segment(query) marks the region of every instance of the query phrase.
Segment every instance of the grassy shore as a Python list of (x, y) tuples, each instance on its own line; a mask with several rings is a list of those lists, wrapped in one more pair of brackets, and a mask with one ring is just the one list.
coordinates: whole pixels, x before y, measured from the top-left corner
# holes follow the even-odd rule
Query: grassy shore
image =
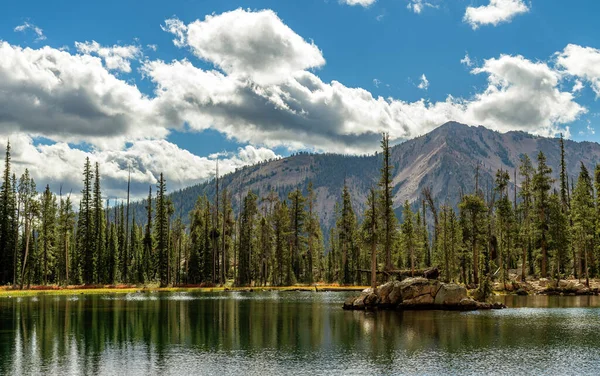
[(118, 286), (69, 286), (65, 287), (53, 286), (33, 286), (28, 289), (14, 289), (10, 287), (0, 287), (0, 298), (7, 297), (20, 297), (50, 295), (72, 295), (115, 294), (141, 293), (158, 292), (181, 292), (202, 293), (225, 292), (242, 292), (265, 291), (314, 291), (320, 292), (329, 291), (361, 291), (369, 286), (354, 286), (332, 285), (325, 284), (321, 285), (272, 286), (238, 287), (229, 285), (209, 287), (201, 286), (161, 287), (149, 285), (145, 286), (120, 285)]

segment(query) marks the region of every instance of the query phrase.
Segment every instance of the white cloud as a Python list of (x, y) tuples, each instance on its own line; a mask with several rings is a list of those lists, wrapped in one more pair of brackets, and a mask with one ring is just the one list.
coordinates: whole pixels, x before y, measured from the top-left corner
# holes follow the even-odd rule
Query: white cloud
[(439, 6), (423, 0), (409, 0), (409, 3), (407, 4), (407, 8), (417, 14), (420, 14), (426, 7), (433, 8), (439, 8)]
[[(103, 193), (106, 197), (123, 197), (124, 185), (128, 177), (128, 167), (131, 167), (132, 192), (134, 197), (141, 198), (145, 196), (149, 184), (156, 184), (159, 174), (163, 172), (170, 191), (183, 188), (213, 178), (215, 174), (216, 164), (214, 159), (197, 156), (165, 140), (149, 140), (137, 141), (123, 150), (85, 151), (71, 147), (65, 143), (58, 143), (50, 145), (34, 145), (32, 138), (24, 134), (10, 134), (13, 165), (17, 174), (22, 174), (26, 166), (38, 184), (50, 184), (52, 189), (57, 192), (62, 184), (64, 194), (71, 192), (78, 194), (81, 186), (81, 173), (85, 159), (89, 157), (92, 163), (99, 162), (102, 177)], [(218, 159), (220, 174), (226, 174), (241, 167), (280, 157), (271, 150), (249, 145)], [(3, 141), (0, 145), (0, 151), (4, 154), (6, 146)]]
[(209, 15), (202, 21), (198, 20), (186, 26), (176, 20), (168, 20), (166, 29), (178, 36), (177, 44), (190, 46), (194, 54), (220, 68), (228, 75), (251, 80), (261, 85), (276, 84), (287, 80), (295, 73), (301, 72), (307, 69), (321, 66), (326, 63), (321, 52), (314, 43), (309, 43), (292, 30), (271, 10), (254, 12), (238, 9), (218, 15)]
[(460, 60), (460, 63), (466, 65), (464, 66), (470, 67), (474, 64), (473, 63), (468, 53), (466, 53), (463, 59)]
[(425, 75), (426, 74), (422, 74), (422, 75), (420, 78), (420, 82), (418, 86), (417, 86), (418, 88), (423, 90), (427, 90), (429, 86), (429, 82)]
[(558, 130), (557, 125), (570, 123), (588, 110), (575, 102), (573, 93), (560, 91), (559, 86), (561, 75), (544, 63), (534, 63), (521, 56), (503, 55), (499, 58), (489, 59), (484, 62), (483, 66), (472, 70), (473, 74), (488, 74), (488, 88), (482, 93), (476, 95), (468, 106), (468, 116), (482, 123), (503, 131), (514, 129), (545, 135), (554, 135)]
[(127, 73), (131, 72), (130, 60), (141, 56), (141, 50), (139, 46), (131, 45), (123, 45), (125, 46), (115, 45), (111, 47), (102, 46), (95, 41), (89, 42), (75, 42), (76, 49), (83, 54), (92, 55), (96, 55), (102, 58), (107, 69), (121, 71)]
[(471, 25), (472, 29), (476, 29), (480, 26), (485, 25), (491, 25), (495, 26), (501, 23), (509, 22), (517, 15), (529, 12), (530, 9), (527, 5), (524, 0), (490, 0), (490, 4), (477, 7), (467, 7), (463, 20)]
[(5, 132), (20, 131), (35, 136), (45, 136), (55, 141), (76, 142), (87, 142), (102, 148), (122, 145), (126, 141), (149, 138), (164, 138), (168, 133), (160, 119), (153, 111), (152, 101), (140, 93), (137, 88), (117, 78), (104, 68), (99, 58), (87, 55), (75, 55), (46, 46), (38, 49), (23, 48), (0, 41), (0, 129)]
[(14, 30), (16, 32), (24, 32), (27, 30), (31, 30), (36, 34), (36, 38), (35, 41), (41, 41), (46, 39), (46, 37), (43, 33), (43, 30), (37, 26), (28, 22), (24, 22), (24, 23), (15, 27)]
[(582, 90), (583, 90), (584, 86), (583, 82), (580, 80), (576, 80), (574, 85), (572, 89), (572, 93), (576, 93)]
[(556, 65), (564, 69), (567, 74), (589, 81), (598, 98), (600, 95), (600, 50), (594, 48), (581, 46), (573, 44), (569, 44), (562, 52), (557, 53), (557, 58)]
[(156, 44), (148, 44), (146, 47), (151, 50), (155, 52), (157, 51), (158, 47)]
[(382, 83), (381, 80), (380, 80), (376, 78), (374, 78), (373, 81), (374, 86), (378, 88), (379, 88), (380, 84)]
[(358, 5), (360, 6), (367, 7), (375, 3), (377, 1), (375, 0), (339, 0), (340, 3), (352, 6)]

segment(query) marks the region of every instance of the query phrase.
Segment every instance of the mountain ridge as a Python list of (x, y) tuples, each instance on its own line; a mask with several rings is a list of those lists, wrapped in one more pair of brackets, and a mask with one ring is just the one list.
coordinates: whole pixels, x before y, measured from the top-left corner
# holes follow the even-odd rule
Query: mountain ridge
[[(455, 122), (447, 122), (428, 133), (391, 147), (390, 161), (393, 167), (393, 199), (395, 211), (401, 217), (401, 208), (405, 201), (418, 204), (423, 187), (430, 187), (437, 204), (447, 203), (456, 206), (462, 192), (474, 191), (476, 166), (479, 165), (479, 185), (484, 191), (492, 189), (496, 171), (501, 168), (509, 171), (511, 179), (510, 190), (514, 189), (513, 174), (517, 168), (517, 185), (519, 184), (518, 167), (521, 154), (528, 153), (535, 167), (537, 154), (540, 150), (545, 153), (549, 164), (553, 169), (552, 177), (557, 178), (560, 155), (559, 139), (537, 136), (521, 131), (513, 131), (502, 133), (481, 126), (471, 126)], [(291, 156), (241, 168), (220, 178), (220, 187), (226, 187), (231, 195), (236, 213), (238, 202), (251, 189), (261, 198), (274, 189), (282, 200), (298, 185), (305, 194), (308, 182), (312, 180), (316, 195), (316, 208), (324, 230), (334, 225), (335, 205), (340, 199), (343, 186), (347, 184), (352, 197), (353, 208), (360, 217), (363, 211), (368, 189), (378, 183), (382, 156), (380, 152), (373, 155), (359, 156), (323, 153), (319, 154), (303, 152)], [(579, 160), (592, 169), (600, 160), (600, 144), (594, 142), (565, 140), (565, 157), (570, 177), (574, 178), (579, 171)], [(176, 215), (180, 214), (186, 217), (200, 195), (214, 196), (215, 188), (214, 179), (170, 193)], [(138, 204), (136, 211), (143, 210), (143, 204)]]

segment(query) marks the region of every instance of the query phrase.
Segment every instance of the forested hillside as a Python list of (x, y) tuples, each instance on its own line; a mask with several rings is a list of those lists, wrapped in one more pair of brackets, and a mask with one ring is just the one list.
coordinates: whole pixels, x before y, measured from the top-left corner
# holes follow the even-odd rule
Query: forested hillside
[[(415, 208), (421, 204), (423, 188), (430, 187), (432, 196), (438, 204), (447, 203), (456, 209), (462, 193), (473, 191), (475, 184), (475, 170), (479, 167), (479, 185), (486, 192), (492, 190), (497, 169), (507, 170), (511, 177), (509, 188), (514, 190), (514, 173), (520, 162), (521, 155), (526, 154), (534, 161), (538, 151), (543, 151), (553, 171), (552, 176), (557, 182), (560, 153), (558, 139), (539, 137), (523, 132), (498, 133), (481, 126), (472, 127), (451, 121), (427, 134), (391, 147), (393, 206), (397, 215), (402, 216), (402, 207), (406, 199)], [(301, 153), (289, 157), (243, 168), (221, 178), (220, 187), (227, 187), (232, 197), (233, 208), (237, 213), (239, 201), (251, 190), (261, 199), (273, 189), (280, 199), (286, 198), (290, 192), (298, 187), (306, 195), (309, 181), (313, 183), (316, 199), (315, 207), (324, 230), (328, 230), (334, 223), (334, 210), (345, 182), (348, 187), (354, 209), (360, 214), (364, 210), (368, 191), (379, 179), (381, 164), (381, 154), (366, 156), (351, 156), (332, 154), (317, 154)], [(600, 160), (600, 145), (592, 142), (576, 142), (565, 139), (565, 160), (570, 179), (576, 179), (581, 161), (591, 170)], [(186, 215), (193, 207), (198, 197), (204, 195), (211, 199), (215, 193), (215, 181), (209, 181), (170, 194), (175, 210), (174, 216), (183, 213), (185, 223), (190, 222)], [(143, 217), (143, 202), (134, 206), (139, 219)], [(517, 186), (521, 185), (522, 179), (517, 175)]]
[(103, 199), (101, 165), (83, 161), (83, 177), (80, 203), (72, 202), (69, 196), (57, 197), (47, 185), (40, 191), (27, 170), (19, 178), (12, 173), (10, 145), (7, 145), (0, 195), (0, 282), (22, 287), (32, 284), (69, 284), (158, 283), (162, 285), (199, 284), (286, 285), (319, 281), (347, 284), (375, 284), (377, 273), (384, 280), (404, 267), (412, 274), (420, 268), (438, 266), (444, 279), (478, 286), (485, 295), (492, 279), (507, 280), (510, 269), (519, 267), (522, 280), (527, 276), (600, 276), (600, 145), (536, 137), (517, 132), (503, 134), (450, 122), (429, 134), (391, 148), (388, 134), (382, 136), (380, 155), (359, 157), (303, 154), (248, 167), (212, 182), (170, 194), (162, 173), (156, 187), (150, 186), (147, 200), (132, 206), (125, 202), (109, 207)]

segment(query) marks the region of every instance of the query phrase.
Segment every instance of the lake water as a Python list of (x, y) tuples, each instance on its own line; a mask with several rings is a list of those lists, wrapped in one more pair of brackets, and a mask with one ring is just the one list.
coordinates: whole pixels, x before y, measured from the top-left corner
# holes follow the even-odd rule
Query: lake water
[(77, 375), (92, 374), (133, 376), (138, 375), (187, 375), (344, 374), (410, 374), (427, 375), (480, 374), (535, 375), (600, 375), (600, 299), (595, 297), (507, 297), (504, 301), (511, 309), (463, 313), (442, 311), (410, 312), (350, 312), (341, 310), (341, 304), (350, 293), (330, 292), (255, 292), (251, 293), (158, 293), (0, 298), (0, 375), (35, 374)]

